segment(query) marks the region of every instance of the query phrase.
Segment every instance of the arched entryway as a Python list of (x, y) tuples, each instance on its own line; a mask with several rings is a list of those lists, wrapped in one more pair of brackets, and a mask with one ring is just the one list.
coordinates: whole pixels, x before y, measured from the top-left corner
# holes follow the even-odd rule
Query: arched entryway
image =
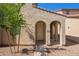
[(45, 39), (46, 35), (46, 24), (42, 21), (38, 21), (40, 22), (37, 22), (35, 26), (35, 30), (36, 42), (37, 45), (45, 44), (45, 43), (46, 39), (45, 41), (46, 37)]
[(57, 21), (53, 21), (50, 25), (50, 43), (53, 44), (51, 45), (60, 44), (60, 37), (61, 27), (61, 23)]

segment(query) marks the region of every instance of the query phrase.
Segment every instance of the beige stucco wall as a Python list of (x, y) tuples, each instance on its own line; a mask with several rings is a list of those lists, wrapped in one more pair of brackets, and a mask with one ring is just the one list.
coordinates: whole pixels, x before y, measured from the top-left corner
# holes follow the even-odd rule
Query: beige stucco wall
[[(69, 14), (79, 14), (79, 10), (78, 9), (76, 10), (72, 9), (74, 10), (69, 10)], [(63, 13), (66, 14), (67, 12), (67, 10), (63, 10)]]
[(63, 14), (63, 11), (59, 10), (61, 11), (56, 11), (56, 13)]
[(66, 24), (65, 28), (66, 26), (66, 31), (65, 31), (67, 36), (65, 37), (68, 39), (74, 40), (75, 41), (79, 43), (78, 41), (79, 39), (79, 18), (67, 18), (66, 20)]
[[(11, 46), (13, 44), (13, 39), (12, 39), (12, 36), (10, 34), (8, 30), (8, 34), (5, 29), (0, 29), (0, 45), (9, 45), (9, 40), (10, 40)], [(8, 40), (8, 39), (10, 39)], [(9, 36), (9, 37), (8, 37)]]
[(67, 9), (62, 10), (64, 9), (57, 11), (57, 13), (62, 14), (64, 15), (65, 14), (66, 16), (68, 11), (70, 13), (67, 15), (74, 15), (79, 14), (79, 9), (69, 9), (71, 10)]
[(79, 18), (67, 18), (66, 21), (66, 27), (65, 25), (66, 29), (66, 35), (69, 35), (79, 37)]
[[(38, 21), (42, 21), (45, 22), (46, 26), (46, 40), (49, 40), (50, 38), (50, 25), (53, 21), (57, 21), (61, 23), (63, 28), (64, 29), (65, 29), (65, 17), (63, 16), (52, 13), (47, 12), (36, 8), (32, 7), (32, 4), (26, 4), (23, 8), (21, 12), (22, 12), (24, 20), (25, 20), (28, 25), (27, 25), (29, 30), (26, 30), (27, 32), (24, 32), (25, 31), (23, 28), (22, 34), (24, 35), (21, 35), (22, 40), (21, 38), (21, 44), (25, 44), (30, 45), (28, 44), (33, 44), (35, 40), (35, 25)], [(33, 41), (30, 37), (29, 39), (29, 35), (30, 34), (26, 33), (29, 31), (32, 36), (34, 38)], [(64, 36), (64, 30), (63, 32), (62, 37), (63, 35), (63, 41), (65, 38), (64, 39), (65, 34)], [(46, 43), (49, 43), (49, 41), (46, 41)], [(24, 39), (24, 37), (25, 37), (25, 38)]]

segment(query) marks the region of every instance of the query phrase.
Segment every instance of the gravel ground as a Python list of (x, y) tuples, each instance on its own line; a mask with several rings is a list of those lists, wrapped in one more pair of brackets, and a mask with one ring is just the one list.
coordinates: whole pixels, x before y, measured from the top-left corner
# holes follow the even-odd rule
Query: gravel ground
[[(65, 46), (61, 46), (63, 47), (59, 46), (59, 48), (57, 45), (46, 47), (49, 49), (50, 53), (47, 53), (47, 56), (79, 56), (79, 44), (77, 43), (78, 44), (74, 43), (73, 43), (69, 41), (66, 43), (69, 45)], [(30, 49), (34, 49), (33, 48), (32, 46), (20, 46), (20, 52), (18, 53), (14, 53), (16, 54), (13, 53), (12, 55), (9, 47), (0, 47), (0, 56), (33, 56), (34, 54), (31, 50), (31, 52), (28, 53), (30, 54), (22, 53), (21, 54), (22, 49), (26, 48)], [(13, 47), (12, 46), (12, 48), (13, 48)], [(17, 47), (16, 46), (16, 48), (17, 48)], [(14, 51), (13, 50), (13, 52), (14, 52)]]

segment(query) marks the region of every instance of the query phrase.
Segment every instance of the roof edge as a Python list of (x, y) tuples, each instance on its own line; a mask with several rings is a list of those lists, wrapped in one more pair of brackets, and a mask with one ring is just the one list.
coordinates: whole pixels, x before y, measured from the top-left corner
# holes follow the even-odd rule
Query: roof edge
[(47, 12), (56, 14), (61, 16), (68, 17), (66, 15), (60, 14), (55, 12), (49, 11), (45, 9), (40, 8), (36, 7), (39, 5), (37, 3), (33, 3), (32, 6), (34, 8), (42, 10)]
[(66, 15), (60, 14), (55, 12), (49, 11), (48, 10), (36, 7), (34, 7), (34, 8), (45, 11), (47, 12), (56, 14), (61, 16), (68, 17)]

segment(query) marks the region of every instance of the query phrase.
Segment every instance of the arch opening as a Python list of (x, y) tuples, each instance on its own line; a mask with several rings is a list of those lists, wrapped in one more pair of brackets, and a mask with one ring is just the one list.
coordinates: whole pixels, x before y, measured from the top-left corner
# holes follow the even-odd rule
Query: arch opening
[(46, 24), (42, 21), (40, 21), (36, 23), (35, 28), (35, 30), (36, 34), (35, 32), (36, 39), (36, 43), (35, 41), (36, 45), (41, 45), (45, 44), (46, 40), (45, 36), (46, 38)]
[(50, 41), (51, 45), (61, 44), (60, 43), (60, 39), (61, 27), (61, 23), (57, 21), (53, 21), (50, 25)]

